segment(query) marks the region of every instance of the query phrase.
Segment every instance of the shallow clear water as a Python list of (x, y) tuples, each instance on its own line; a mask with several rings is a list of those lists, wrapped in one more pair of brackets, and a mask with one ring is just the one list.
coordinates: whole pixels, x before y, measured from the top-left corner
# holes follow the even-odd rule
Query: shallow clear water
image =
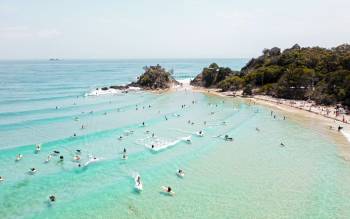
[[(238, 70), (247, 60), (235, 60), (180, 60), (70, 61), (54, 62), (44, 61), (0, 62), (1, 95), (0, 100), (0, 173), (5, 179), (0, 185), (0, 218), (219, 218), (350, 218), (350, 165), (338, 156), (336, 145), (326, 137), (296, 122), (285, 120), (278, 114), (276, 119), (270, 116), (270, 110), (262, 106), (248, 104), (241, 100), (217, 97), (206, 94), (186, 91), (158, 94), (143, 92), (84, 98), (84, 94), (97, 87), (129, 82), (142, 72), (142, 66), (158, 63), (168, 68), (174, 68), (176, 78), (180, 79), (192, 77), (213, 61)], [(76, 149), (81, 149), (81, 165), (90, 160), (89, 155), (96, 156), (100, 161), (78, 168), (78, 163), (72, 161)], [(140, 194), (134, 190), (134, 177), (137, 173), (141, 175), (144, 187)], [(48, 163), (43, 162), (53, 150), (59, 150), (65, 161), (60, 162), (57, 156)], [(176, 193), (173, 198), (161, 192), (162, 185), (170, 185)], [(58, 200), (51, 206), (47, 201), (50, 194), (55, 194)], [(156, 152), (149, 149), (151, 144), (168, 148)], [(180, 178), (175, 175), (178, 168), (184, 169), (186, 177)], [(36, 143), (43, 143), (40, 153), (34, 153)], [(227, 134), (235, 138), (233, 142), (226, 141), (221, 137)], [(123, 147), (127, 149), (128, 160), (121, 159)], [(30, 167), (38, 168), (38, 172), (33, 175), (27, 174)], [(181, 139), (189, 136), (193, 139), (191, 145)], [(15, 156), (23, 153), (23, 159), (15, 163)], [(204, 137), (199, 137), (194, 133), (204, 130)], [(260, 132), (255, 131), (256, 126), (260, 128)], [(282, 141), (287, 147), (280, 147)], [(132, 134), (126, 135), (132, 129)]]

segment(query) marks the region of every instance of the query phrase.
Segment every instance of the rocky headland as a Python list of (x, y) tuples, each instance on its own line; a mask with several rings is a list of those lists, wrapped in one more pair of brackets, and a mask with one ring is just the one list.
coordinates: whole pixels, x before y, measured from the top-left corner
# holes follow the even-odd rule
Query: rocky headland
[(126, 85), (115, 85), (107, 87), (98, 88), (94, 91), (87, 95), (93, 96), (97, 96), (103, 94), (111, 94), (121, 92), (125, 93), (129, 91), (141, 90), (152, 90), (163, 91), (181, 84), (175, 80), (171, 73), (164, 68), (159, 65), (154, 66), (146, 66), (142, 69), (144, 69), (144, 73), (137, 77), (137, 81), (131, 83)]
[(216, 88), (222, 91), (240, 91), (245, 95), (267, 95), (276, 98), (299, 100), (308, 100), (313, 101), (318, 104), (329, 105), (341, 104), (345, 106), (350, 106), (350, 45), (345, 44), (329, 49), (317, 47), (300, 47), (297, 43), (294, 46), (283, 51), (279, 48), (264, 49), (262, 55), (256, 58), (252, 58), (240, 71), (233, 71), (228, 68), (220, 67), (214, 63), (206, 68), (191, 81), (191, 85), (196, 86), (210, 88)]

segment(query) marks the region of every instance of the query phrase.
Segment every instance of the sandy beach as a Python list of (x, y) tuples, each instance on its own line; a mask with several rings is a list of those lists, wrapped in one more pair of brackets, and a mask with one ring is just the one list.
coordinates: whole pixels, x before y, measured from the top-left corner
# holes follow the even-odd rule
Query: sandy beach
[[(182, 81), (182, 86), (175, 87), (175, 90), (191, 90), (197, 92), (208, 93), (223, 97), (231, 97), (240, 98), (243, 100), (263, 105), (272, 108), (272, 111), (278, 111), (289, 119), (301, 122), (309, 127), (316, 130), (324, 135), (330, 136), (338, 144), (339, 155), (345, 160), (350, 161), (350, 116), (345, 114), (342, 110), (335, 110), (336, 106), (321, 106), (316, 104), (312, 101), (291, 100), (279, 99), (264, 95), (256, 95), (249, 97), (242, 97), (242, 91), (232, 92), (222, 92), (218, 89), (213, 89), (191, 86), (188, 81)], [(343, 128), (338, 131), (339, 126)]]

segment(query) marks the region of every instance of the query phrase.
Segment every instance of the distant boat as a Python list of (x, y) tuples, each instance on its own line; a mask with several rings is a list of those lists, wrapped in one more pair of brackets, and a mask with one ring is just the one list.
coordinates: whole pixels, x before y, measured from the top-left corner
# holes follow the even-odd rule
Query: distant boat
[(60, 61), (60, 59), (56, 58), (50, 58), (49, 61)]

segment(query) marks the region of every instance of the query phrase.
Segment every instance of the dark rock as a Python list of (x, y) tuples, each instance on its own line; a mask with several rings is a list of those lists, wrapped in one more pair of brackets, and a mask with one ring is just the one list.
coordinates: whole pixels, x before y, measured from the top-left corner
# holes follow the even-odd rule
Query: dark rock
[(180, 83), (174, 79), (170, 72), (167, 71), (159, 65), (155, 65), (157, 66), (144, 67), (145, 72), (139, 77), (137, 81), (129, 84), (128, 86), (131, 86), (140, 87), (144, 89), (165, 89), (169, 88), (173, 85), (179, 85)]
[(293, 45), (291, 49), (296, 50), (300, 50), (302, 48), (298, 45), (300, 44), (297, 44)]
[(272, 56), (277, 56), (281, 54), (281, 49), (277, 47), (273, 47), (269, 52), (269, 55)]
[(128, 89), (130, 87), (127, 85), (124, 86), (120, 85), (113, 85), (115, 86), (110, 86), (111, 89), (115, 89), (122, 90)]

